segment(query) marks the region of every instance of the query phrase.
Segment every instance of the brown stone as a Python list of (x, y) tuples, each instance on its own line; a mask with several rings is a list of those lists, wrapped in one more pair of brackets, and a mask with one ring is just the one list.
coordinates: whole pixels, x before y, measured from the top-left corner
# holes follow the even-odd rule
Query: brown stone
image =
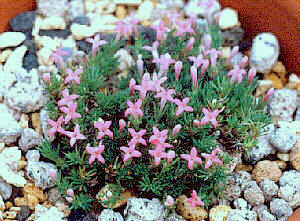
[(30, 183), (29, 183), (25, 185), (23, 190), (24, 194), (24, 195), (29, 194), (36, 196), (38, 198), (39, 202), (43, 202), (46, 201), (46, 197), (42, 190), (34, 186), (34, 184)]
[(46, 201), (41, 205), (46, 208), (51, 208), (49, 207), (53, 206), (51, 202), (50, 201)]
[(41, 126), (40, 117), (39, 113), (34, 113), (31, 115), (32, 123), (32, 124), (36, 132), (40, 132), (38, 133), (42, 132)]
[(293, 214), (291, 214), (293, 215), (289, 217), (288, 220), (289, 221), (299, 221), (300, 219), (300, 208), (296, 209), (298, 210), (295, 210)]
[(278, 161), (274, 161), (278, 166), (280, 170), (285, 170), (285, 169), (287, 165), (287, 163), (283, 161), (277, 160)]
[(3, 214), (3, 218), (6, 219), (10, 219), (11, 220), (15, 218), (17, 214), (15, 213), (17, 212), (6, 211), (8, 212), (4, 212)]
[(273, 86), (275, 89), (279, 89), (283, 88), (283, 83), (279, 76), (277, 74), (273, 73), (270, 73), (266, 75), (265, 78), (266, 80), (270, 80), (272, 82)]
[(176, 212), (184, 218), (193, 221), (203, 220), (207, 218), (208, 217), (208, 213), (207, 212), (204, 208), (197, 206), (196, 206), (192, 209), (191, 210), (190, 204), (186, 202), (187, 197), (184, 195), (182, 195), (177, 198), (176, 211), (178, 211)]
[(274, 66), (273, 66), (271, 71), (277, 73), (279, 76), (284, 77), (285, 77), (286, 73), (286, 69), (282, 62), (276, 62)]
[(266, 160), (264, 161), (260, 161), (256, 164), (252, 174), (253, 179), (259, 182), (263, 181), (265, 179), (269, 179), (275, 181), (273, 182), (278, 182), (278, 181), (282, 174), (282, 172), (279, 168), (277, 163), (270, 161)]
[(123, 20), (126, 16), (126, 12), (127, 13), (126, 9), (124, 5), (118, 5), (116, 8), (116, 17), (121, 20), (122, 18)]
[(27, 164), (27, 162), (23, 160), (20, 160), (20, 162), (17, 169), (19, 171), (23, 169)]
[(13, 203), (9, 201), (8, 200), (5, 204), (5, 208), (8, 210), (13, 207)]
[(20, 119), (19, 124), (22, 129), (28, 128), (28, 123), (29, 119), (27, 114), (22, 114)]
[(286, 87), (290, 89), (294, 89), (299, 90), (300, 88), (300, 79), (297, 75), (293, 73), (293, 75), (292, 73), (289, 77), (289, 80), (287, 84), (286, 83)]
[(294, 168), (298, 171), (300, 171), (300, 139), (298, 139), (294, 147), (290, 153), (290, 156), (291, 162)]
[(242, 171), (251, 172), (253, 170), (253, 166), (251, 165), (238, 164), (236, 168), (234, 169), (237, 171)]

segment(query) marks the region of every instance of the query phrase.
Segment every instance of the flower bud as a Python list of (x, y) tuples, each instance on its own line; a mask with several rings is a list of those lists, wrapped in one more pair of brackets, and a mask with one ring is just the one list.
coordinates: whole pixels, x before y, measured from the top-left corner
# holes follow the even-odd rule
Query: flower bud
[(195, 38), (193, 37), (192, 36), (188, 42), (185, 52), (185, 53), (189, 53), (187, 52), (192, 48), (195, 41)]
[(206, 50), (210, 49), (211, 45), (212, 39), (211, 35), (207, 34), (205, 34), (204, 39), (204, 44), (205, 50)]
[(251, 68), (248, 73), (248, 83), (250, 84), (253, 80), (256, 75), (256, 69), (255, 68)]
[(47, 174), (50, 176), (52, 180), (56, 181), (56, 179), (57, 175), (56, 170), (52, 170)]
[(241, 59), (240, 68), (241, 69), (246, 65), (248, 61), (248, 58), (249, 57), (245, 56)]
[(139, 57), (137, 61), (137, 66), (140, 77), (142, 78), (143, 74), (143, 65), (144, 63), (141, 56), (140, 55), (139, 53)]
[(130, 97), (132, 95), (134, 88), (136, 84), (136, 80), (133, 78), (131, 78), (129, 85), (130, 93)]
[(266, 102), (269, 98), (269, 97), (273, 95), (274, 91), (274, 88), (270, 88), (272, 89), (269, 89), (266, 95), (263, 99), (263, 102)]
[(169, 195), (168, 195), (164, 205), (166, 206), (170, 206), (168, 207), (173, 206), (174, 202), (174, 199)]
[(179, 79), (180, 74), (182, 69), (182, 62), (181, 61), (177, 61), (175, 64), (175, 81), (178, 81)]
[(194, 65), (190, 67), (191, 71), (191, 75), (192, 79), (193, 89), (195, 91), (197, 87), (197, 69)]
[(73, 189), (68, 189), (67, 191), (67, 195), (72, 198), (74, 198), (74, 193)]
[(43, 79), (48, 86), (50, 83), (50, 74), (48, 73), (44, 73), (43, 75)]
[(183, 127), (179, 124), (178, 124), (173, 128), (172, 135), (173, 137), (177, 135), (181, 129)]
[(122, 133), (123, 132), (126, 125), (126, 122), (122, 119), (119, 120), (120, 133)]
[(199, 125), (200, 127), (201, 123), (199, 120), (195, 119), (193, 122), (194, 126), (198, 127)]

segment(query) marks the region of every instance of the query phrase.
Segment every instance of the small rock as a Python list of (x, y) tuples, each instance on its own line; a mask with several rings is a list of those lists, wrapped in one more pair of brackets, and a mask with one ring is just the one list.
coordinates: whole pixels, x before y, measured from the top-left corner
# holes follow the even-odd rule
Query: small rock
[[(233, 47), (239, 44), (242, 40), (244, 36), (245, 31), (239, 26), (234, 26), (234, 27), (227, 29), (222, 29), (221, 32), (221, 36), (222, 36), (224, 41), (223, 46), (226, 47)], [(238, 52), (238, 54), (237, 55), (233, 57), (232, 62), (233, 63), (237, 62), (240, 57)]]
[(209, 220), (212, 221), (221, 221), (226, 220), (227, 217), (231, 210), (231, 207), (229, 206), (223, 205), (219, 205), (217, 206), (212, 208), (209, 213)]
[(59, 201), (55, 203), (55, 207), (57, 207), (59, 211), (63, 213), (65, 216), (66, 217), (67, 217), (71, 214), (71, 210), (68, 208), (70, 207), (63, 202)]
[(242, 198), (237, 198), (239, 199), (235, 199), (233, 203), (235, 208), (239, 210), (250, 210), (251, 208), (251, 207), (247, 202), (247, 201)]
[(171, 213), (166, 219), (165, 221), (186, 221), (183, 217), (175, 213)]
[(266, 75), (265, 75), (264, 79), (266, 80), (270, 80), (272, 82), (274, 89), (279, 89), (283, 88), (284, 85), (283, 82), (277, 74), (270, 72), (272, 73), (270, 73)]
[(51, 188), (48, 193), (48, 199), (52, 204), (56, 204), (58, 201), (62, 201), (62, 197), (59, 191), (55, 188)]
[(74, 24), (74, 18), (79, 16), (83, 16), (85, 12), (85, 9), (83, 0), (71, 0), (73, 1), (69, 2), (69, 5), (67, 13), (67, 19), (68, 21), (72, 21), (72, 19)]
[(71, 31), (68, 29), (64, 29), (60, 30), (40, 30), (39, 33), (40, 36), (47, 36), (53, 38), (58, 37), (56, 38), (63, 39), (67, 39), (70, 35), (71, 37)]
[(5, 32), (1, 34), (0, 35), (0, 49), (10, 47), (16, 47), (25, 41), (26, 37), (25, 34), (24, 34), (20, 32)]
[[(297, 75), (293, 73), (293, 74), (290, 75), (289, 78), (288, 82), (286, 86), (286, 87), (290, 89), (294, 89), (299, 90), (300, 88), (300, 79)], [(300, 121), (300, 118), (299, 119)]]
[(22, 13), (21, 13), (16, 16), (9, 21), (10, 29), (11, 27), (12, 31), (18, 32), (31, 31), (33, 27), (34, 19), (35, 21), (36, 12), (34, 11), (30, 11)]
[(277, 61), (278, 60), (279, 52), (279, 44), (277, 38), (271, 33), (260, 33), (260, 34), (256, 36), (253, 40), (252, 48), (251, 49), (250, 58), (249, 60), (250, 68), (256, 68), (257, 72), (266, 74), (270, 73), (271, 69)]
[(256, 187), (252, 187), (248, 188), (244, 191), (244, 198), (249, 202), (251, 206), (254, 206), (263, 205), (263, 204), (265, 200), (263, 193), (259, 187), (257, 185)]
[(255, 212), (248, 210), (242, 210), (232, 209), (228, 215), (226, 221), (256, 221), (257, 219), (257, 214)]
[(147, 199), (139, 198), (132, 197), (134, 198), (129, 198), (127, 202), (127, 206), (124, 211), (124, 216), (127, 217), (127, 221), (131, 220), (142, 221), (146, 220), (151, 221), (163, 221), (166, 215), (164, 209), (159, 200), (155, 198), (151, 200)]
[[(4, 66), (4, 71), (7, 72), (13, 72), (21, 68), (22, 68), (23, 64), (23, 59), (25, 54), (27, 50), (27, 47), (25, 46), (21, 46), (17, 48), (10, 54), (10, 55), (7, 60)], [(1, 43), (1, 39), (0, 41)]]
[(274, 198), (270, 203), (270, 207), (271, 213), (275, 215), (277, 219), (286, 218), (292, 215), (293, 211), (292, 209), (286, 201), (282, 199)]
[(238, 164), (235, 169), (237, 171), (242, 171), (251, 172), (253, 170), (253, 166), (252, 165)]
[(31, 150), (27, 151), (27, 152), (25, 156), (27, 160), (27, 161), (31, 161), (31, 162), (35, 161), (38, 162), (40, 158), (40, 154), (39, 150)]
[(7, 164), (12, 171), (17, 172), (17, 169), (20, 162), (21, 156), (21, 151), (17, 148), (19, 147), (13, 146), (15, 147), (4, 148), (1, 153), (0, 155), (0, 159), (2, 162)]
[(278, 166), (280, 170), (285, 170), (285, 169), (287, 165), (287, 163), (283, 161), (280, 161), (276, 160), (278, 161), (274, 161)]
[(0, 193), (2, 196), (4, 200), (8, 200), (11, 197), (12, 193), (12, 186), (4, 181), (0, 176)]
[(207, 212), (204, 208), (197, 206), (192, 209), (191, 210), (190, 203), (189, 205), (186, 201), (187, 197), (184, 195), (182, 195), (178, 197), (177, 201), (177, 205), (176, 209), (177, 213), (183, 217), (184, 218), (190, 220), (203, 220), (207, 218), (208, 217), (208, 213)]
[(300, 171), (300, 139), (298, 139), (295, 145), (294, 146), (294, 147), (290, 153), (290, 159), (292, 164), (295, 170)]
[(89, 17), (84, 15), (80, 15), (82, 16), (77, 16), (73, 19), (72, 23), (76, 23), (80, 25), (84, 25), (88, 26), (91, 25), (91, 21)]
[(284, 185), (286, 186), (281, 186), (278, 192), (278, 197), (283, 199), (288, 202), (292, 201), (293, 199), (293, 195), (294, 197), (295, 190), (292, 186), (288, 185)]
[(280, 186), (282, 186), (289, 185), (293, 187), (297, 192), (300, 191), (300, 172), (298, 172), (295, 170), (289, 170), (291, 171), (286, 171), (284, 172), (279, 180)]
[(48, 209), (40, 205), (37, 205), (35, 208), (35, 221), (46, 221), (44, 220), (59, 221), (64, 220), (65, 217), (63, 213), (58, 210), (59, 209), (53, 206)]
[(260, 97), (265, 95), (269, 89), (273, 87), (273, 85), (272, 81), (268, 80), (261, 80), (260, 79), (259, 84), (256, 90), (255, 95), (256, 97)]
[(265, 179), (269, 179), (275, 181), (273, 182), (278, 182), (278, 181), (282, 174), (281, 170), (279, 169), (277, 164), (276, 163), (271, 161), (266, 160), (264, 161), (259, 161), (256, 165), (252, 173), (252, 177), (258, 182), (260, 182), (264, 180)]
[(22, 151), (27, 152), (27, 151), (35, 146), (39, 146), (41, 143), (41, 137), (37, 131), (36, 133), (33, 129), (29, 128), (25, 128), (22, 132), (21, 137), (19, 141), (19, 147), (20, 147)]
[(237, 11), (230, 8), (224, 8), (221, 12), (219, 20), (219, 25), (221, 29), (226, 29), (231, 28), (237, 25), (238, 25), (238, 16)]
[(13, 207), (13, 203), (9, 201), (8, 200), (5, 204), (6, 211), (7, 210), (8, 210)]
[(8, 165), (1, 161), (0, 162), (0, 177), (2, 177), (4, 181), (5, 181), (9, 184), (11, 184), (17, 187), (24, 187), (24, 186), (26, 183), (26, 181), (23, 176), (19, 175), (15, 173), (10, 169)]
[(289, 160), (289, 154), (277, 153), (277, 157), (281, 160), (285, 162), (288, 162)]
[(148, 0), (145, 0), (139, 7), (137, 12), (136, 14), (136, 18), (143, 20), (149, 20), (151, 18), (152, 12), (154, 8), (152, 1)]
[(45, 17), (55, 16), (64, 17), (67, 8), (68, 2), (67, 0), (38, 0), (37, 5), (37, 10), (38, 14), (42, 15)]
[(286, 74), (286, 69), (282, 62), (276, 62), (272, 68), (271, 71), (276, 73), (281, 77), (279, 78), (284, 79)]
[(259, 220), (264, 221), (272, 221), (276, 220), (275, 216), (274, 216), (270, 213), (269, 212), (267, 206), (263, 205), (262, 206), (258, 206), (253, 208), (253, 212), (254, 210), (257, 214), (259, 218)]
[(118, 221), (123, 221), (123, 218), (120, 213), (116, 212), (115, 212), (112, 210), (108, 209), (104, 209), (98, 217), (98, 221), (109, 221), (113, 220)]
[(43, 30), (49, 30), (53, 29), (58, 30), (64, 30), (66, 28), (66, 24), (63, 18), (56, 16), (51, 16), (44, 19), (41, 19), (40, 28), (40, 33)]
[(28, 220), (26, 219), (30, 216), (31, 212), (28, 206), (21, 206), (21, 210), (20, 211), (17, 215), (16, 219), (19, 220)]
[(6, 219), (10, 219), (8, 220), (15, 219), (16, 215), (17, 215), (16, 212), (7, 211), (3, 213), (3, 218)]
[(21, 128), (23, 129), (28, 128), (28, 123), (29, 119), (27, 114), (22, 114), (19, 122), (18, 122)]
[(263, 193), (266, 200), (269, 201), (275, 196), (277, 195), (279, 187), (278, 189), (278, 187), (275, 182), (269, 179), (264, 179), (259, 185)]
[(76, 40), (82, 40), (91, 37), (95, 34), (97, 30), (96, 30), (91, 26), (82, 25), (74, 23), (70, 26), (70, 29), (72, 33), (73, 38)]
[(126, 16), (127, 11), (126, 10), (125, 6), (121, 5), (118, 5), (116, 8), (116, 17), (121, 20), (125, 18)]

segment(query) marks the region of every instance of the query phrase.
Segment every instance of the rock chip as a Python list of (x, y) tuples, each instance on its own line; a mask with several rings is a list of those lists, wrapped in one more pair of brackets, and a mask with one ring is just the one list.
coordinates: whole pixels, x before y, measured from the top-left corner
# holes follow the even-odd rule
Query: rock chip
[(292, 215), (293, 211), (292, 209), (286, 201), (282, 199), (274, 198), (270, 203), (270, 207), (271, 213), (275, 215), (277, 219), (287, 218), (288, 217)]
[(295, 189), (292, 186), (288, 185), (284, 185), (286, 186), (281, 186), (278, 192), (278, 197), (283, 199), (288, 202), (292, 201), (295, 193)]
[(269, 179), (264, 179), (259, 185), (263, 193), (266, 200), (269, 201), (275, 196), (277, 195), (278, 191), (279, 188), (275, 182)]
[(53, 205), (57, 203), (59, 201), (63, 201), (62, 197), (59, 191), (55, 188), (51, 188), (48, 193), (48, 199)]
[(0, 35), (0, 49), (10, 47), (16, 47), (25, 41), (26, 37), (25, 34), (24, 34), (20, 32), (5, 32), (1, 34)]
[(38, 0), (37, 3), (37, 13), (44, 16), (45, 17), (55, 16), (64, 17), (65, 15), (68, 4), (68, 1), (66, 0)]
[[(237, 45), (239, 45), (242, 40), (244, 36), (245, 31), (239, 26), (234, 26), (234, 27), (227, 29), (222, 29), (221, 32), (221, 36), (222, 36), (224, 41), (223, 46), (226, 47), (233, 47)], [(240, 57), (238, 52), (237, 56), (234, 56), (232, 60), (233, 62), (231, 63), (237, 62), (237, 61)]]
[(20, 164), (21, 156), (21, 151), (17, 148), (19, 147), (13, 146), (15, 147), (4, 148), (0, 154), (0, 159), (2, 162), (7, 164), (12, 171), (17, 172), (18, 166)]
[(294, 147), (290, 153), (290, 159), (292, 164), (295, 170), (300, 171), (300, 139), (298, 139), (295, 145), (294, 146)]
[(249, 202), (251, 206), (254, 206), (263, 205), (263, 204), (265, 200), (263, 193), (260, 188), (256, 185), (256, 186), (248, 188), (244, 191), (244, 198)]
[(4, 181), (17, 187), (24, 187), (24, 186), (26, 183), (26, 181), (23, 176), (20, 175), (13, 172), (7, 164), (2, 161), (0, 161), (0, 177), (2, 177)]
[(116, 212), (115, 212), (112, 210), (108, 209), (104, 209), (98, 217), (98, 221), (109, 221), (113, 220), (118, 221), (123, 221), (123, 218), (120, 213)]
[(4, 181), (0, 176), (0, 193), (2, 196), (4, 200), (8, 200), (11, 197), (12, 193), (12, 186)]
[(229, 206), (223, 205), (219, 205), (214, 207), (210, 210), (209, 215), (209, 220), (212, 221), (221, 221), (226, 220), (227, 217), (231, 210), (231, 207)]
[(5, 63), (7, 59), (12, 52), (12, 50), (11, 49), (7, 49), (3, 51), (2, 51), (0, 55), (0, 62)]
[(251, 207), (245, 199), (241, 198), (238, 198), (234, 200), (233, 204), (236, 209), (243, 210), (250, 210), (251, 208)]
[[(299, 76), (298, 76), (295, 74), (291, 74), (289, 77), (288, 83), (286, 84), (286, 88), (299, 90), (300, 88), (300, 80)], [(300, 118), (299, 119), (300, 121)]]
[(27, 50), (27, 47), (23, 45), (17, 48), (11, 53), (6, 62), (4, 66), (4, 71), (7, 72), (13, 72), (22, 68), (23, 64), (23, 59), (25, 54)]
[(127, 221), (131, 220), (142, 221), (148, 220), (146, 221), (163, 221), (166, 215), (163, 206), (157, 198), (155, 198), (151, 200), (142, 198), (138, 198), (132, 197), (133, 198), (129, 198), (127, 202), (127, 206), (124, 211), (124, 216), (128, 218), (126, 218)]
[(22, 132), (21, 137), (19, 141), (19, 147), (20, 147), (22, 151), (27, 152), (27, 151), (35, 146), (39, 146), (41, 143), (41, 137), (39, 133), (34, 131), (33, 129), (29, 128), (25, 128)]
[(256, 221), (257, 219), (257, 214), (255, 212), (248, 210), (242, 210), (232, 209), (228, 215), (226, 221)]
[(278, 60), (279, 52), (279, 44), (277, 38), (271, 33), (259, 33), (253, 40), (252, 48), (251, 49), (249, 62), (250, 66), (250, 68), (256, 68), (257, 72), (266, 74), (270, 73), (271, 69), (277, 61)]
[(265, 179), (269, 179), (277, 183), (282, 174), (281, 170), (279, 169), (277, 164), (276, 163), (271, 161), (266, 160), (264, 161), (260, 161), (256, 164), (254, 169), (252, 173), (252, 177), (258, 182), (260, 182), (264, 180)]
[(279, 180), (280, 187), (281, 186), (289, 185), (292, 186), (295, 190), (296, 192), (300, 191), (300, 172), (299, 172), (295, 170), (289, 170), (291, 171), (286, 171), (284, 172)]
[(219, 20), (219, 25), (221, 29), (226, 29), (231, 28), (237, 25), (238, 25), (238, 16), (237, 11), (230, 8), (224, 8), (221, 12)]
[(35, 208), (35, 221), (43, 221), (47, 220), (56, 221), (60, 221), (65, 219), (65, 215), (61, 212), (57, 208), (53, 206), (48, 209), (46, 207), (42, 207), (44, 206), (38, 204)]
[[(64, 212), (62, 213), (66, 216), (64, 217), (69, 217), (70, 213), (71, 215), (71, 210), (70, 210), (68, 205), (66, 203), (59, 201), (55, 203), (55, 207), (57, 207), (60, 212)], [(95, 220), (94, 218), (93, 220)]]
[(69, 6), (67, 12), (67, 19), (68, 21), (72, 21), (76, 17), (81, 16), (83, 16), (85, 12), (85, 9), (83, 0), (71, 0), (73, 1), (69, 2)]
[(285, 88), (281, 89), (275, 90), (274, 94), (270, 97), (270, 101), (268, 105), (268, 110), (270, 114), (274, 117), (277, 117), (285, 121), (292, 121), (294, 112), (296, 111), (297, 105), (297, 91)]
[(10, 29), (11, 27), (12, 31), (18, 32), (31, 31), (33, 27), (34, 19), (35, 21), (36, 12), (34, 11), (30, 11), (22, 13), (21, 13), (16, 16), (9, 21)]

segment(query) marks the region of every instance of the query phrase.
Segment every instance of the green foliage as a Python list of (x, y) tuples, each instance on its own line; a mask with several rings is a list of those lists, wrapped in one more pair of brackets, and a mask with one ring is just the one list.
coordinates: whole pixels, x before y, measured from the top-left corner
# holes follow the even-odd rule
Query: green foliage
[[(166, 90), (172, 88), (177, 92), (172, 98), (181, 100), (189, 96), (188, 106), (193, 107), (193, 112), (184, 111), (180, 116), (176, 116), (177, 104), (168, 101), (162, 111), (159, 99), (154, 97), (156, 92), (150, 91), (142, 103), (143, 117), (135, 119), (129, 114), (126, 119), (124, 115), (127, 108), (127, 101), (136, 102), (140, 97), (140, 92), (136, 90), (131, 95), (128, 86), (131, 78), (135, 78), (138, 85), (142, 83), (136, 65), (127, 70), (128, 75), (120, 79), (115, 76), (119, 73), (118, 66), (118, 58), (113, 56), (121, 47), (130, 48), (136, 61), (138, 54), (143, 54), (144, 65), (149, 73), (158, 72), (156, 65), (152, 63), (152, 54), (141, 47), (152, 44), (140, 35), (133, 45), (127, 46), (125, 41), (112, 41), (102, 47), (94, 58), (90, 57), (81, 75), (80, 85), (71, 84), (69, 88), (70, 94), (76, 94), (80, 96), (76, 101), (78, 105), (76, 111), (80, 114), (81, 118), (71, 120), (69, 124), (63, 126), (65, 130), (74, 131), (75, 124), (80, 125), (80, 133), (85, 135), (86, 140), (77, 140), (73, 148), (69, 144), (69, 138), (60, 134), (56, 136), (55, 145), (46, 140), (39, 149), (42, 155), (55, 163), (59, 171), (56, 186), (65, 197), (67, 188), (72, 188), (76, 193), (71, 208), (89, 210), (96, 199), (94, 192), (95, 186), (90, 184), (97, 182), (98, 191), (107, 183), (115, 184), (115, 190), (112, 197), (102, 203), (110, 208), (121, 195), (121, 187), (129, 189), (139, 196), (165, 198), (166, 194), (176, 197), (182, 194), (190, 195), (194, 188), (207, 206), (214, 200), (222, 195), (228, 174), (226, 166), (231, 162), (227, 151), (239, 151), (243, 152), (256, 145), (256, 140), (262, 127), (269, 123), (270, 119), (263, 111), (264, 105), (261, 100), (257, 102), (251, 95), (257, 86), (256, 78), (250, 85), (245, 77), (241, 84), (231, 83), (227, 76), (228, 70), (223, 59), (218, 59), (216, 68), (209, 65), (203, 77), (198, 79), (197, 89), (193, 91), (190, 69), (192, 63), (187, 56), (199, 56), (200, 36), (197, 32), (194, 36), (196, 40), (192, 49), (187, 54), (185, 50), (190, 34), (182, 40), (174, 35), (175, 29), (168, 34), (167, 39), (157, 48), (160, 55), (168, 53), (177, 61), (182, 61), (183, 65), (179, 80), (175, 82), (174, 71), (174, 65), (171, 65), (167, 73), (168, 79), (163, 85)], [(175, 159), (168, 165), (166, 159), (162, 159), (159, 165), (155, 165), (152, 157), (148, 151), (154, 149), (154, 145), (149, 142), (154, 125), (161, 131), (167, 129), (168, 133), (167, 142), (173, 146), (171, 150), (175, 151), (176, 155)], [(110, 129), (113, 133), (113, 140), (106, 135), (101, 140), (106, 149), (102, 154), (105, 160), (105, 165), (96, 160), (90, 166), (88, 162), (90, 155), (86, 150), (87, 146), (97, 147), (100, 141), (96, 139), (98, 131), (93, 124), (101, 118), (105, 121), (112, 121)], [(203, 165), (196, 165), (192, 171), (187, 166), (187, 161), (180, 158), (180, 154), (189, 154), (192, 147), (196, 147), (198, 156), (202, 153), (210, 153), (217, 147), (224, 151), (217, 156), (223, 161), (223, 165), (214, 165), (207, 169), (204, 168), (205, 162), (203, 157)], [(47, 108), (50, 118), (56, 121), (61, 114), (57, 106), (57, 101), (62, 98), (61, 91), (66, 88), (63, 79), (66, 75), (63, 70), (60, 79), (51, 74), (51, 83), (46, 88), (50, 98)], [(127, 146), (131, 138), (128, 128), (132, 128), (136, 131), (147, 129), (143, 137), (147, 142), (147, 147), (139, 143), (135, 148), (142, 153), (142, 157), (130, 159), (127, 163), (123, 163), (124, 153), (119, 147)], [(194, 120), (201, 120), (204, 116), (202, 108), (212, 110), (219, 109), (218, 124), (216, 130), (211, 123), (197, 127), (193, 124)], [(218, 27), (214, 24), (209, 28), (212, 36), (212, 46), (218, 49), (222, 44), (222, 38), (218, 35), (219, 31)], [(128, 122), (126, 128), (121, 132), (119, 126), (119, 119), (124, 119)], [(177, 124), (181, 124), (182, 128), (176, 136), (172, 136), (172, 130)]]

